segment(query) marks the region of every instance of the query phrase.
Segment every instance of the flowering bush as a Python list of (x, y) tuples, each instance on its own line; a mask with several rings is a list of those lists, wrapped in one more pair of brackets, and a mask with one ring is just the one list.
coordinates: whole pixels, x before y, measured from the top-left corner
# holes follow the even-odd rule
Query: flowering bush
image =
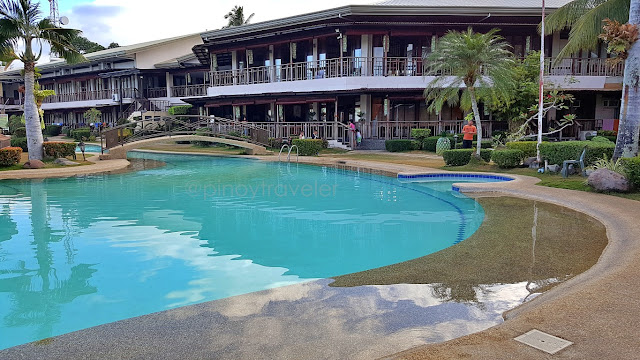
[(76, 144), (67, 142), (43, 142), (45, 156), (50, 157), (58, 158), (70, 156), (74, 156), (75, 154)]
[(22, 152), (22, 148), (18, 147), (8, 147), (6, 148), (0, 149), (0, 166), (6, 167), (15, 165), (20, 162)]

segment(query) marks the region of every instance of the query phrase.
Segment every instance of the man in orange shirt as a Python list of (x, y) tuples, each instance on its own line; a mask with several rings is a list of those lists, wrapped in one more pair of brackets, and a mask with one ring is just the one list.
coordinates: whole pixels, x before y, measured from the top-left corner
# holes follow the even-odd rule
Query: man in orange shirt
[(462, 130), (463, 134), (463, 148), (472, 148), (472, 144), (474, 136), (475, 135), (477, 134), (477, 129), (475, 125), (473, 120), (469, 120), (467, 125), (464, 126)]

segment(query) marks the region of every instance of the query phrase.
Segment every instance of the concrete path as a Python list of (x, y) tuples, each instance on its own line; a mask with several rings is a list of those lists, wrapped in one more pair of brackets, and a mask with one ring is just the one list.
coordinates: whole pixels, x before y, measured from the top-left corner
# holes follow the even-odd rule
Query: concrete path
[(98, 156), (94, 156), (86, 159), (94, 163), (95, 164), (89, 165), (54, 168), (31, 169), (0, 171), (0, 180), (9, 179), (31, 179), (54, 178), (60, 178), (109, 172), (126, 169), (130, 162), (124, 159), (98, 161)]

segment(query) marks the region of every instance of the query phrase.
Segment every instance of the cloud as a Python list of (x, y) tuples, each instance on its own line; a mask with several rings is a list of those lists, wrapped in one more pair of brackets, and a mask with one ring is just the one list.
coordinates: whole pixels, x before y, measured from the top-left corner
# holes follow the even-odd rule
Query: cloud
[[(68, 16), (71, 20), (69, 27), (77, 28), (83, 31), (85, 36), (91, 40), (106, 45), (113, 41), (125, 45), (222, 28), (226, 23), (224, 15), (239, 3), (234, 0), (193, 0), (176, 3), (161, 2), (153, 0), (96, 0), (94, 1), (75, 5), (69, 13), (62, 11), (60, 15)], [(308, 2), (296, 0), (268, 1), (248, 0), (240, 4), (244, 6), (246, 16), (255, 13), (252, 23), (264, 21), (342, 6), (345, 2), (338, 0), (329, 0), (321, 2)], [(372, 0), (353, 0), (348, 3), (359, 4), (371, 3)]]

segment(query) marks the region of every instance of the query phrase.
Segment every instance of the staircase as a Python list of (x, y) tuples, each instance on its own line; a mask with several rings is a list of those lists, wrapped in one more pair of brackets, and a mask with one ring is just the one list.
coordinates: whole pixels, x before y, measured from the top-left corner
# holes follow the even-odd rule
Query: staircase
[(331, 148), (337, 148), (347, 150), (352, 150), (351, 147), (337, 140), (328, 140), (328, 147)]

